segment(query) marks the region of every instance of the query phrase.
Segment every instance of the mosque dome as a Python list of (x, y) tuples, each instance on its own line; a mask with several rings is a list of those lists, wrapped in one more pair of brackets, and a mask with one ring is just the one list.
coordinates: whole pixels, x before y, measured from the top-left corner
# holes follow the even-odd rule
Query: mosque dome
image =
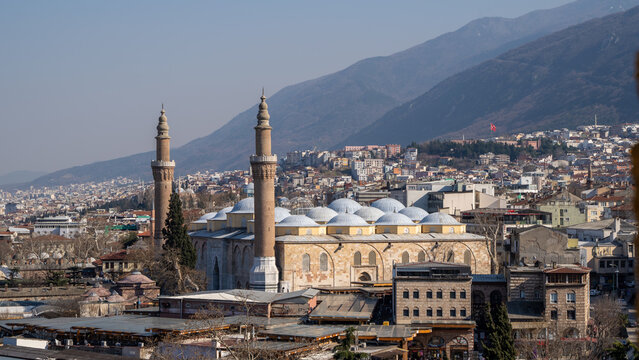
[(321, 222), (325, 223), (329, 221), (338, 214), (338, 213), (330, 208), (326, 207), (316, 207), (306, 212), (306, 216), (316, 222)]
[(456, 219), (449, 215), (441, 212), (435, 212), (437, 213), (432, 213), (423, 218), (420, 222), (420, 224), (427, 225), (462, 225)]
[(412, 221), (416, 221), (418, 222), (420, 221), (429, 214), (428, 212), (418, 207), (416, 207), (410, 206), (412, 207), (407, 207), (399, 211), (399, 213), (405, 215), (411, 219)]
[(211, 220), (227, 220), (227, 213), (229, 212), (234, 208), (230, 207), (226, 207), (219, 211), (217, 213)]
[(327, 207), (339, 213), (346, 213), (353, 214), (363, 206), (350, 199), (343, 198), (332, 201)]
[(304, 215), (290, 215), (275, 225), (278, 227), (311, 227), (320, 226), (310, 218)]
[(361, 208), (355, 212), (355, 216), (356, 215), (364, 219), (365, 221), (370, 222), (374, 222), (384, 215), (384, 213), (382, 210), (372, 207), (363, 207)]
[(383, 198), (372, 202), (371, 206), (379, 209), (385, 213), (396, 213), (405, 208), (405, 206), (400, 202), (394, 199), (390, 198)]
[(203, 215), (197, 220), (193, 223), (205, 223), (208, 221), (206, 220), (213, 219), (217, 214), (217, 212), (211, 212)]
[(122, 279), (118, 281), (117, 280), (117, 284), (141, 284), (156, 283), (140, 272), (138, 271), (134, 271)]
[(290, 212), (288, 209), (280, 207), (275, 207), (274, 211), (274, 215), (275, 223), (279, 223), (280, 222), (284, 219), (290, 216)]
[(398, 225), (403, 226), (416, 225), (408, 216), (402, 214), (396, 213), (387, 213), (378, 219), (375, 223), (375, 225), (389, 225), (396, 226)]
[(234, 205), (232, 209), (229, 213), (235, 214), (236, 213), (254, 213), (254, 199), (253, 197), (250, 197), (243, 199)]
[(341, 213), (331, 219), (327, 224), (327, 226), (370, 226), (365, 220), (358, 216), (353, 214), (347, 213)]

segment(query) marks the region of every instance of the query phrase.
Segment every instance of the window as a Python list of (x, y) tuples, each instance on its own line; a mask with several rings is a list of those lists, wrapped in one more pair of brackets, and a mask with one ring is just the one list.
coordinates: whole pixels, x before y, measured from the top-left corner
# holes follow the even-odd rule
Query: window
[(426, 294), (426, 296), (428, 299), (432, 299), (433, 293), (432, 294), (432, 290), (429, 289)]
[(413, 316), (415, 317), (419, 317), (419, 310), (418, 308), (414, 308), (413, 311)]
[(435, 227), (430, 227), (429, 229), (429, 233), (430, 232), (432, 233), (437, 232)]
[(403, 293), (403, 297), (404, 299), (408, 299), (409, 297), (409, 292), (408, 290), (404, 290)]
[(285, 235), (291, 235), (291, 229), (286, 229), (285, 231)]
[(386, 228), (388, 227), (384, 228), (384, 233), (386, 233), (386, 234), (390, 233), (390, 228)]
[(472, 260), (472, 255), (469, 249), (464, 252), (464, 264), (469, 265), (470, 267)]
[(404, 317), (408, 317), (409, 315), (409, 310), (408, 308), (404, 308), (403, 311), (403, 315)]
[(418, 262), (425, 262), (425, 253), (424, 251), (420, 251), (418, 254)]
[(406, 251), (402, 253), (402, 263), (405, 264), (409, 263), (409, 256), (408, 251), (407, 253)]
[(362, 229), (360, 228), (358, 228), (356, 232), (357, 235), (362, 235), (363, 233)]
[(432, 308), (429, 307), (427, 310), (427, 315), (428, 317), (432, 317), (433, 315)]
[(306, 235), (312, 235), (312, 230), (310, 229), (306, 229)]
[(437, 297), (438, 299), (442, 299), (443, 297), (443, 292), (442, 290), (438, 290), (437, 293)]
[(455, 290), (451, 290), (450, 293), (450, 299), (456, 299), (456, 292)]
[(575, 303), (576, 301), (576, 294), (573, 292), (571, 292), (566, 294), (566, 302), (569, 303)]
[(342, 229), (338, 229), (340, 228), (336, 229), (336, 234), (341, 234), (342, 233)]
[(328, 271), (328, 257), (326, 253), (322, 253), (320, 256), (320, 271)]
[(567, 319), (570, 320), (576, 320), (576, 313), (575, 309), (570, 309), (568, 310), (567, 311)]
[(455, 230), (454, 231), (454, 227), (450, 227), (449, 229), (449, 233), (452, 234), (453, 234)]
[(524, 299), (526, 298), (525, 293), (525, 292), (522, 288), (520, 291), (520, 299)]
[(355, 251), (353, 262), (355, 266), (357, 266), (361, 265), (361, 254), (358, 250), (356, 253)]
[(374, 251), (370, 251), (368, 257), (369, 265), (375, 265), (376, 263), (376, 253)]
[(404, 227), (403, 229), (403, 233), (406, 234), (410, 233), (409, 232), (409, 228), (408, 227)]
[(558, 296), (556, 292), (552, 292), (550, 295), (550, 303), (556, 304), (558, 301)]
[(460, 299), (466, 299), (466, 292), (465, 290), (461, 290), (460, 293)]
[(557, 320), (558, 318), (558, 313), (557, 309), (553, 309), (552, 311), (551, 309), (551, 319), (553, 320)]
[(302, 257), (302, 271), (305, 272), (309, 272), (310, 270), (310, 255), (306, 254), (305, 253)]
[(467, 309), (464, 308), (460, 309), (460, 316), (462, 317), (466, 317), (467, 315), (466, 310)]
[(414, 290), (413, 293), (413, 298), (415, 299), (419, 299), (419, 290)]
[(456, 310), (455, 308), (451, 308), (450, 311), (450, 316), (452, 317), (456, 317)]
[(443, 312), (442, 308), (438, 308), (436, 313), (438, 317), (442, 317), (443, 316)]

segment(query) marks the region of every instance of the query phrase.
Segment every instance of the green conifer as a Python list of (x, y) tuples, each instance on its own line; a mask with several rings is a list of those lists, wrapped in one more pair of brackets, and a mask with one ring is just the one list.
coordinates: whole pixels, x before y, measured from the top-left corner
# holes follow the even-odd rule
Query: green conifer
[(504, 304), (500, 304), (493, 307), (492, 315), (499, 340), (501, 351), (501, 359), (508, 360), (512, 360), (516, 359), (516, 353), (512, 331), (512, 327), (508, 317), (507, 309)]
[(181, 201), (177, 193), (172, 193), (170, 198), (169, 205), (165, 226), (162, 231), (165, 242), (163, 246), (164, 250), (174, 249), (179, 251), (180, 255), (180, 264), (189, 268), (194, 268), (196, 263), (196, 251), (187, 232), (187, 229), (184, 220)]

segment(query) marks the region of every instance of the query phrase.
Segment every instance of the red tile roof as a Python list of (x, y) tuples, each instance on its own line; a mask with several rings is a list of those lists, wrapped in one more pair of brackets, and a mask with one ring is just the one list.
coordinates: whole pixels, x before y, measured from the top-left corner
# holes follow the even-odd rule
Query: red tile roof
[(127, 256), (127, 249), (123, 249), (118, 251), (110, 253), (100, 257), (100, 260), (105, 261), (110, 261), (125, 260)]

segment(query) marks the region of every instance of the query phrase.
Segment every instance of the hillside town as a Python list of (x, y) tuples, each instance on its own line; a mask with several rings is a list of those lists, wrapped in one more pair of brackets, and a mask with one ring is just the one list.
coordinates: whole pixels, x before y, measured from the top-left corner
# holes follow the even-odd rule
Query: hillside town
[[(357, 353), (372, 359), (493, 359), (509, 353), (525, 360), (540, 352), (553, 359), (572, 352), (604, 355), (618, 341), (637, 341), (633, 309), (636, 223), (632, 204), (634, 193), (629, 164), (629, 150), (639, 136), (639, 124), (585, 126), (480, 139), (436, 140), (424, 143), (350, 146), (334, 151), (313, 149), (288, 153), (280, 159), (270, 153), (270, 117), (262, 95), (256, 132), (259, 143), (249, 169), (221, 172), (205, 171), (173, 177), (180, 165), (170, 159), (167, 115), (162, 111), (157, 128), (158, 158), (152, 162), (154, 183), (122, 178), (104, 182), (2, 192), (1, 275), (3, 282), (0, 329), (10, 347), (0, 347), (0, 355), (74, 351), (79, 354), (141, 358), (275, 358), (330, 359), (338, 351)], [(171, 227), (177, 221), (185, 226), (187, 245), (178, 245), (180, 228)], [(510, 349), (493, 338), (497, 332), (510, 339)], [(188, 266), (182, 249), (192, 249)]]

